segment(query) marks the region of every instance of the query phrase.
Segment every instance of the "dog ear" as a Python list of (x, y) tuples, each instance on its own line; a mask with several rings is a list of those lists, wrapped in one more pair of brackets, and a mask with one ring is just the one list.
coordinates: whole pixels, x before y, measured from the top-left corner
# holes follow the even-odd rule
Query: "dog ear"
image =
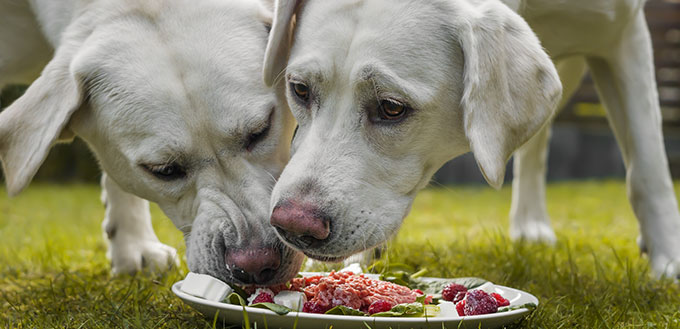
[(458, 17), (457, 24), (459, 40), (464, 57), (464, 90), (461, 103), (464, 111), (464, 129), (472, 151), (485, 178), (490, 185), (498, 189), (503, 183), (506, 164), (513, 152), (539, 131), (552, 118), (561, 97), (562, 87), (554, 65), (540, 44), (539, 40), (524, 20), (512, 10), (499, 2), (493, 1), (485, 1), (475, 7), (467, 6), (460, 10), (463, 14)]
[(54, 57), (46, 66), (40, 76), (29, 87), (24, 94), (11, 105), (0, 113), (0, 156), (8, 189), (9, 195), (16, 195), (29, 183), (46, 157), (51, 146), (61, 137), (72, 138), (73, 134), (66, 126), (75, 110), (79, 108), (83, 98), (80, 85), (70, 69), (72, 59), (77, 49), (76, 45), (68, 44), (57, 49)]
[(275, 5), (273, 23), (268, 42), (265, 54), (264, 65), (263, 71), (265, 84), (270, 87), (276, 83), (275, 81), (284, 70), (288, 59), (291, 45), (291, 32), (294, 23), (293, 20), (298, 8), (303, 0), (276, 0)]

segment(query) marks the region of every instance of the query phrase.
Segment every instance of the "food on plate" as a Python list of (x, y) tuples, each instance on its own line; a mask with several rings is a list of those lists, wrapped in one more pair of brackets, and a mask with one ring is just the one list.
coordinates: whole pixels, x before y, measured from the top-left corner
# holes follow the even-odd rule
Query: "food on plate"
[(182, 291), (190, 295), (213, 301), (222, 301), (227, 296), (233, 292), (232, 288), (227, 284), (211, 276), (203, 274), (199, 274), (190, 272), (186, 277), (182, 285)]
[(457, 295), (462, 292), (464, 297), (464, 294), (468, 289), (464, 286), (460, 284), (454, 283), (450, 283), (449, 285), (445, 286), (443, 290), (442, 291), (442, 298), (446, 301), (453, 301), (455, 300)]
[(482, 290), (476, 289), (467, 292), (466, 296), (463, 300), (458, 302), (463, 304), (463, 315), (479, 315), (484, 314), (495, 313), (498, 308), (498, 304), (495, 298), (489, 294)]
[(347, 271), (345, 272), (332, 272), (326, 276), (319, 275), (310, 277), (296, 278), (291, 281), (290, 289), (296, 291), (303, 291), (307, 297), (311, 309), (311, 305), (315, 305), (313, 309), (314, 313), (324, 313), (334, 307), (341, 305), (367, 313), (372, 304), (379, 301), (391, 305), (387, 310), (399, 304), (415, 302), (420, 294), (407, 287), (384, 281), (368, 278), (361, 274), (357, 274)]
[[(304, 276), (292, 279), (288, 284), (268, 287), (237, 287), (229, 288), (227, 284), (209, 276), (192, 273), (188, 275), (181, 288), (186, 293), (210, 300), (251, 307), (266, 308), (282, 315), (292, 311), (311, 313), (362, 316), (401, 317), (450, 317), (471, 316), (492, 313), (531, 306), (523, 305), (511, 305), (510, 301), (502, 296), (503, 290), (496, 288), (492, 283), (476, 278), (421, 280), (419, 275), (403, 273), (384, 275), (356, 274), (348, 269), (337, 272)], [(361, 270), (357, 265), (351, 270)]]
[(393, 306), (390, 302), (382, 300), (379, 300), (372, 303), (371, 304), (368, 308), (368, 310), (367, 310), (369, 314), (374, 314), (382, 312), (386, 312), (392, 309), (392, 305)]
[(455, 283), (451, 283), (445, 286), (442, 292), (442, 300), (439, 304), (440, 308), (446, 308), (446, 311), (442, 310), (442, 313), (452, 313), (452, 309), (455, 304), (455, 310), (459, 316), (465, 316), (487, 314), (497, 312), (499, 307), (509, 306), (510, 302), (495, 291), (495, 287), (489, 281), (472, 290), (468, 290), (465, 286)]
[(490, 294), (495, 298), (497, 302), (499, 307), (507, 306), (511, 305), (510, 304), (509, 300), (506, 299), (501, 296), (500, 294), (494, 292)]
[(285, 306), (293, 310), (297, 311), (302, 310), (303, 305), (305, 304), (307, 300), (305, 294), (297, 291), (283, 290), (277, 294), (274, 298), (274, 303), (280, 305)]
[(452, 302), (443, 300), (440, 300), (437, 306), (440, 308), (440, 315), (438, 316), (447, 317), (458, 317), (460, 316), (457, 310), (456, 309), (456, 304)]
[(248, 301), (248, 305), (256, 304), (261, 303), (274, 303), (274, 293), (272, 290), (265, 288), (259, 288), (247, 299)]

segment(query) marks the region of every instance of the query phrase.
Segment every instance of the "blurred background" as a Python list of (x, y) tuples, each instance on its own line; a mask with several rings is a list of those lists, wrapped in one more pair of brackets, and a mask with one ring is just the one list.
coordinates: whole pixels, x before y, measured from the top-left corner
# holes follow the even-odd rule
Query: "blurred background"
[[(549, 152), (547, 177), (549, 181), (601, 178), (625, 178), (625, 170), (616, 142), (608, 125), (603, 107), (599, 104), (597, 95), (591, 79), (587, 75), (582, 86), (565, 109), (558, 115), (553, 126)], [(658, 91), (662, 108), (666, 148), (672, 176), (676, 179), (680, 178), (680, 0), (651, 0), (646, 3), (645, 9), (654, 44)], [(52, 149), (48, 158), (36, 176), (35, 181), (66, 182), (97, 182), (100, 175), (96, 161), (82, 140), (76, 139), (72, 144), (58, 145)], [(434, 181), (438, 184), (482, 184), (484, 180), (471, 154), (467, 154), (446, 164), (435, 176)], [(23, 93), (25, 86), (9, 86), (0, 93), (0, 107), (4, 108)], [(512, 175), (512, 160), (506, 172), (506, 182), (510, 182)]]
[[(599, 102), (595, 87), (590, 76), (586, 76), (581, 87), (568, 104), (558, 115), (553, 126), (549, 149), (547, 177), (549, 181), (600, 178), (625, 178), (625, 168), (615, 139), (607, 121), (605, 111)], [(664, 124), (665, 144), (672, 176), (676, 179), (680, 178), (680, 0), (650, 0), (646, 3), (645, 12), (653, 41), (656, 69), (656, 77)], [(443, 184), (464, 183), (483, 183), (484, 181), (471, 154), (467, 154), (450, 162), (435, 175), (435, 182)], [(512, 177), (512, 161), (511, 160), (506, 171), (506, 184)]]

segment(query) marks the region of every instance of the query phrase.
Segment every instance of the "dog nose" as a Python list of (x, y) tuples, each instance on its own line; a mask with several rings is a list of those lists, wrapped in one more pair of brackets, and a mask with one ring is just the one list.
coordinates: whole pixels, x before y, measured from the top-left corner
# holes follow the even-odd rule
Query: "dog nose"
[(278, 229), (285, 232), (286, 237), (290, 236), (304, 240), (325, 240), (330, 234), (330, 230), (328, 217), (321, 211), (317, 208), (313, 206), (301, 204), (293, 201), (289, 201), (278, 204), (274, 209), (271, 216), (270, 223)]
[(279, 250), (271, 248), (263, 248), (252, 250), (235, 250), (227, 253), (226, 258), (227, 265), (235, 279), (239, 280), (244, 284), (263, 284), (272, 280), (275, 276), (280, 266), (281, 255)]

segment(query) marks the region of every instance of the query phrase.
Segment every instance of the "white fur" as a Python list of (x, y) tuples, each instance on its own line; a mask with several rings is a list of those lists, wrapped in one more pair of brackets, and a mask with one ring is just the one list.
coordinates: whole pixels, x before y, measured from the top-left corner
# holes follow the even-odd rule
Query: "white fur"
[[(502, 184), (506, 160), (517, 149), (511, 228), (513, 238), (555, 241), (544, 204), (545, 157), (550, 121), (561, 99), (563, 104), (576, 88), (587, 66), (591, 69), (623, 153), (628, 172), (629, 196), (640, 223), (642, 243), (647, 247), (654, 273), (676, 277), (680, 271), (680, 221), (662, 140), (661, 119), (655, 85), (650, 41), (642, 10), (643, 0), (560, 1), (556, 0), (438, 0), (430, 1), (400, 0), (278, 1), (265, 60), (264, 77), (268, 85), (283, 80), (309, 86), (312, 104), (304, 107), (289, 90), (288, 99), (300, 127), (293, 143), (294, 154), (274, 190), (271, 207), (291, 199), (314, 205), (331, 219), (331, 238), (311, 249), (289, 244), (316, 259), (340, 259), (385, 240), (398, 229), (416, 193), (444, 162), (471, 149), (487, 181), (496, 188)], [(394, 99), (408, 104), (415, 110), (399, 124), (377, 124), (369, 120), (380, 99)], [(551, 58), (562, 73), (560, 82)]]
[[(79, 136), (86, 141), (96, 155), (104, 172), (102, 200), (107, 206), (103, 228), (110, 244), (109, 253), (114, 273), (137, 271), (145, 267), (162, 270), (177, 262), (175, 250), (159, 242), (151, 226), (147, 200), (156, 202), (177, 227), (185, 233), (188, 265), (192, 271), (207, 273), (227, 281), (234, 281), (225, 262), (225, 251), (281, 247), (268, 223), (268, 201), (273, 183), (286, 163), (294, 122), (278, 90), (267, 87), (259, 79), (273, 3), (253, 0), (206, 1), (174, 0), (122, 0), (22, 1), (0, 0), (0, 62), (0, 88), (9, 83), (32, 83), (26, 93), (0, 114), (0, 153), (9, 193), (14, 196), (28, 184), (59, 137)], [(281, 268), (274, 281), (285, 281), (297, 272), (302, 256), (282, 247)], [(176, 162), (186, 169), (186, 177), (163, 181), (144, 168), (149, 165), (159, 166)], [(244, 148), (249, 136), (269, 124), (267, 136), (250, 150)]]
[(107, 205), (105, 218), (101, 225), (105, 240), (109, 243), (107, 257), (111, 260), (113, 273), (133, 273), (146, 267), (156, 271), (161, 271), (171, 264), (179, 265), (176, 250), (160, 242), (152, 228), (148, 202), (130, 193), (124, 192), (114, 181), (104, 174), (102, 178), (102, 202)]

